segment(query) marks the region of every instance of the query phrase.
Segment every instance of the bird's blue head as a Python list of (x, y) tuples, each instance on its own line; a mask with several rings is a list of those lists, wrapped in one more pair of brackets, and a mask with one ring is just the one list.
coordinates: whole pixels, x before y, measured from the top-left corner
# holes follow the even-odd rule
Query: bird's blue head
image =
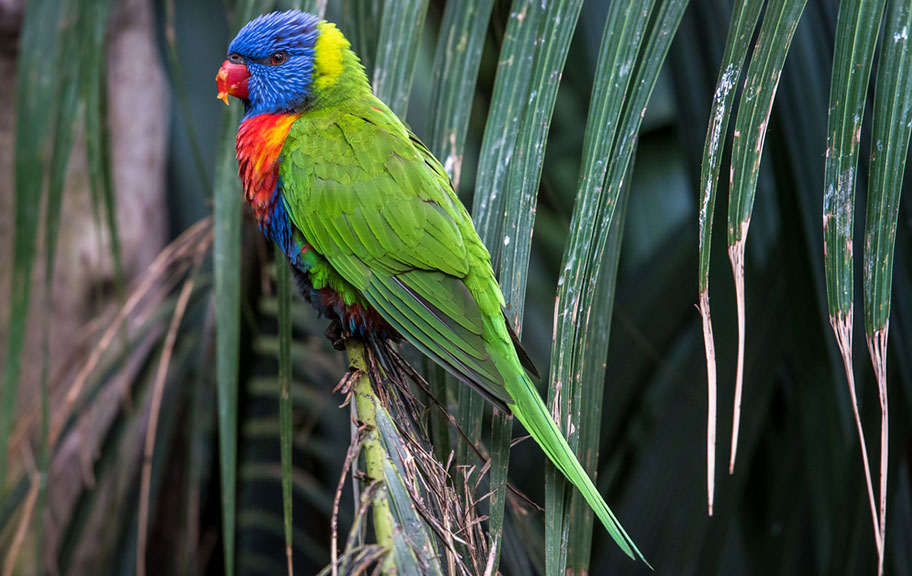
[(218, 97), (227, 103), (229, 94), (243, 100), (247, 117), (264, 113), (278, 113), (294, 111), (303, 108), (311, 94), (314, 71), (315, 46), (319, 32), (317, 16), (296, 10), (275, 12), (259, 16), (244, 26), (229, 46), (228, 58), (223, 64), (216, 78), (219, 92)]

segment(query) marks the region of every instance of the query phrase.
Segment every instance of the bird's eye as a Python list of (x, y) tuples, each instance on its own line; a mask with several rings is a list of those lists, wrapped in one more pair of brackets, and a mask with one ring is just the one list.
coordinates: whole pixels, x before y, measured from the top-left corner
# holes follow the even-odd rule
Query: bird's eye
[(287, 59), (287, 53), (284, 51), (279, 51), (272, 54), (270, 58), (271, 65), (281, 65), (285, 63)]

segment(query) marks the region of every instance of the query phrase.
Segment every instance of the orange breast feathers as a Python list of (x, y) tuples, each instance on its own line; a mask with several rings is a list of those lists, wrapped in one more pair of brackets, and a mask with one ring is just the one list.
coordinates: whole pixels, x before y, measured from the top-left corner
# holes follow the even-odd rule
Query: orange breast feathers
[(242, 181), (245, 195), (261, 227), (268, 224), (275, 202), (275, 191), (279, 167), (278, 158), (292, 124), (300, 116), (296, 114), (261, 114), (245, 120), (240, 124), (236, 139), (236, 150), (239, 167), (239, 175)]

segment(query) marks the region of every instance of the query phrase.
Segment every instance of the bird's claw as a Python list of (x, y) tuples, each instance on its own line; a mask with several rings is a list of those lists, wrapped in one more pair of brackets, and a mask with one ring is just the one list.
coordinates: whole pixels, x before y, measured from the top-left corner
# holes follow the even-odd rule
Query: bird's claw
[(344, 351), (345, 349), (345, 340), (347, 336), (343, 331), (341, 323), (337, 320), (332, 320), (326, 330), (325, 335), (332, 345), (335, 350)]

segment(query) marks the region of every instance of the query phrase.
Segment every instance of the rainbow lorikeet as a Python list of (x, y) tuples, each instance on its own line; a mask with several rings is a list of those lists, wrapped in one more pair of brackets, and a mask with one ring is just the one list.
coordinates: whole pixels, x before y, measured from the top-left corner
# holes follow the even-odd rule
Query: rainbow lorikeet
[(335, 25), (298, 10), (262, 15), (248, 23), (230, 44), (229, 55), (216, 76), (220, 99), (235, 96), (244, 102), (245, 114), (237, 132), (236, 153), (245, 195), (262, 231), (285, 252), (303, 295), (324, 315), (340, 325), (344, 333), (358, 339), (406, 340), (496, 405), (511, 410), (554, 464), (580, 491), (622, 550), (631, 557), (643, 556), (612, 513), (564, 439), (528, 375), (535, 371), (503, 314), (504, 300), (490, 264), (490, 257), (440, 163), (391, 110), (374, 96), (360, 61)]

